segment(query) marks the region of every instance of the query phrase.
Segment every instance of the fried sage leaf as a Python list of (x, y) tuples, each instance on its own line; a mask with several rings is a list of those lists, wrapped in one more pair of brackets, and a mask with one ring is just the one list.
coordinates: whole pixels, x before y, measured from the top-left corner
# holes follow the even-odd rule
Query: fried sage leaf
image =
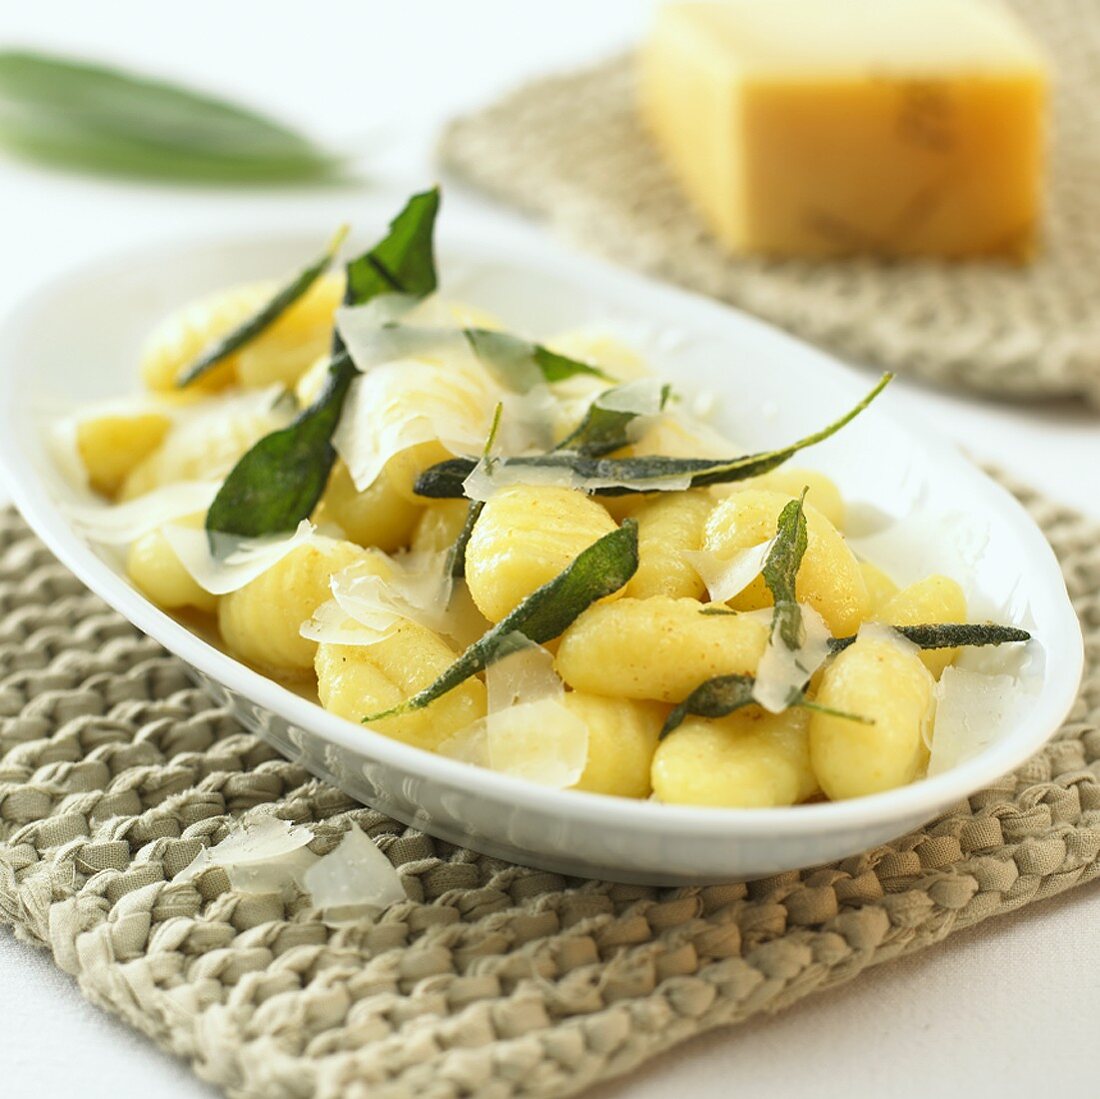
[(254, 314), (206, 349), (199, 358), (185, 369), (176, 380), (176, 387), (184, 388), (205, 374), (228, 356), (258, 336), (271, 325), (310, 289), (320, 276), (329, 268), (348, 233), (348, 226), (344, 225), (334, 235), (320, 256), (311, 264), (281, 288)]
[(37, 52), (13, 50), (0, 52), (0, 143), (25, 158), (70, 169), (193, 182), (229, 182), (326, 181), (343, 175), (342, 159), (322, 149), (299, 132), (254, 110), (192, 89), (115, 68)]
[[(325, 387), (311, 406), (304, 410), (292, 424), (259, 440), (234, 466), (207, 513), (206, 525), (212, 552), (225, 554), (232, 543), (216, 534), (256, 537), (292, 531), (311, 514), (323, 492), (336, 457), (331, 440), (340, 418), (350, 385), (357, 372), (337, 336)], [(360, 305), (380, 294), (396, 292), (420, 298), (435, 291), (437, 283), (433, 249), (433, 227), (439, 204), (438, 188), (413, 196), (390, 225), (388, 235), (373, 248), (347, 265), (348, 286), (344, 300)]]
[[(837, 420), (818, 431), (781, 449), (740, 456), (725, 460), (655, 456), (613, 459), (561, 452), (542, 455), (501, 458), (500, 466), (523, 469), (562, 469), (573, 473), (580, 487), (587, 481), (596, 495), (618, 495), (661, 490), (663, 484), (688, 475), (692, 487), (739, 481), (760, 475), (777, 467), (802, 450), (825, 440), (845, 426), (869, 405), (893, 377), (885, 373), (878, 383), (858, 404)], [(416, 480), (415, 491), (420, 495), (431, 498), (460, 498), (464, 495), (463, 483), (477, 464), (474, 458), (454, 458), (430, 467)]]
[[(592, 458), (598, 458), (628, 445), (632, 440), (630, 434), (631, 425), (644, 413), (634, 409), (610, 407), (605, 403), (609, 398), (625, 390), (627, 386), (619, 386), (600, 394), (589, 406), (578, 426), (554, 448), (555, 452), (573, 452)], [(660, 391), (658, 411), (664, 408), (671, 394), (671, 386), (665, 384)]]
[(778, 516), (776, 535), (762, 567), (762, 577), (773, 598), (772, 636), (778, 636), (790, 651), (798, 649), (802, 641), (802, 617), (796, 594), (797, 575), (808, 544), (807, 523), (803, 507), (804, 491), (801, 497), (786, 504)]
[[(1014, 627), (992, 624), (951, 624), (896, 625), (891, 628), (921, 649), (940, 649), (944, 648), (996, 646), (1007, 643), (1021, 643), (1031, 640), (1031, 635), (1028, 631)], [(857, 640), (857, 634), (833, 639), (829, 643), (831, 653), (837, 653), (847, 648)]]
[(525, 598), (518, 606), (474, 643), (433, 683), (397, 706), (363, 717), (364, 723), (424, 708), (449, 691), (515, 649), (509, 635), (521, 634), (538, 645), (556, 638), (590, 605), (624, 587), (638, 568), (637, 524), (628, 518), (620, 528), (606, 535), (580, 553), (566, 569)]
[[(722, 717), (754, 702), (755, 679), (749, 675), (718, 676), (705, 681), (671, 712), (661, 732), (662, 737), (675, 729), (690, 715), (712, 718)], [(1027, 642), (1031, 636), (1027, 631), (1008, 626), (969, 624), (930, 624), (914, 626), (893, 626), (897, 632), (921, 648), (930, 649), (966, 646), (995, 646), (1006, 643)], [(829, 713), (837, 713), (807, 699), (800, 690), (790, 704)], [(856, 635), (830, 640), (830, 651), (835, 654), (855, 643)], [(856, 715), (838, 714), (851, 720), (867, 722)], [(703, 614), (715, 612), (704, 609)]]
[[(700, 685), (669, 713), (659, 735), (662, 739), (681, 725), (688, 716), (699, 716), (710, 719), (721, 718), (756, 702), (754, 695), (756, 680), (752, 676), (733, 674), (711, 678)], [(863, 724), (874, 724), (869, 719), (822, 706), (807, 698), (800, 689), (793, 692), (789, 705), (837, 716)]]

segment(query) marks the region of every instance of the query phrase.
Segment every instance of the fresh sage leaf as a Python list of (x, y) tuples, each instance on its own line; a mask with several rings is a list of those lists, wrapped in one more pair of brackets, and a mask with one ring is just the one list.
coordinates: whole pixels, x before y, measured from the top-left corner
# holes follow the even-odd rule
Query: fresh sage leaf
[[(206, 525), (212, 553), (226, 553), (227, 539), (214, 537), (220, 533), (252, 538), (293, 531), (314, 509), (323, 492), (336, 457), (331, 440), (340, 419), (347, 394), (357, 370), (337, 338), (325, 387), (313, 403), (288, 426), (260, 439), (231, 470), (207, 513)], [(437, 283), (433, 250), (433, 225), (440, 201), (437, 188), (412, 197), (390, 224), (388, 235), (370, 250), (347, 265), (348, 285), (344, 299), (353, 305), (363, 304), (377, 294), (396, 292), (422, 297), (434, 291)]]
[(205, 374), (228, 356), (258, 336), (271, 325), (310, 289), (320, 276), (329, 268), (348, 233), (348, 226), (344, 225), (334, 235), (324, 251), (317, 259), (276, 292), (259, 310), (203, 352), (198, 359), (185, 369), (176, 380), (176, 387), (184, 388)]
[[(604, 406), (600, 401), (625, 387), (617, 387), (597, 397), (589, 406), (578, 426), (554, 448), (555, 452), (573, 452), (589, 457), (600, 457), (626, 446), (631, 442), (630, 429), (632, 424), (642, 413), (635, 411)], [(661, 388), (659, 408), (664, 408), (671, 394), (671, 386), (666, 385)]]
[(334, 180), (344, 173), (343, 159), (323, 150), (299, 132), (263, 114), (221, 98), (117, 68), (38, 52), (12, 50), (0, 52), (0, 143), (23, 157), (65, 168), (193, 182), (253, 183)]
[[(583, 489), (585, 481), (591, 482), (594, 494), (611, 496), (662, 490), (662, 482), (689, 475), (691, 487), (738, 481), (758, 476), (778, 467), (801, 450), (824, 441), (844, 427), (870, 404), (892, 379), (893, 374), (884, 374), (872, 390), (854, 407), (837, 420), (818, 431), (783, 448), (724, 460), (654, 456), (618, 459), (563, 452), (499, 459), (503, 467), (525, 469), (560, 469), (572, 472)], [(431, 498), (460, 498), (464, 495), (463, 483), (477, 464), (474, 458), (459, 457), (439, 463), (423, 472), (416, 482), (415, 491), (420, 495)]]
[[(940, 649), (944, 648), (996, 646), (1007, 643), (1020, 643), (1030, 641), (1031, 635), (1028, 631), (1014, 627), (992, 624), (923, 624), (921, 625), (901, 626), (895, 625), (890, 627), (921, 649)], [(856, 641), (857, 634), (844, 637), (831, 639), (829, 643), (831, 652), (836, 653), (846, 649)]]
[(362, 718), (366, 723), (424, 708), (463, 682), (515, 649), (509, 635), (520, 634), (538, 645), (557, 637), (592, 604), (622, 588), (634, 574), (638, 566), (637, 523), (628, 519), (616, 530), (604, 536), (580, 553), (564, 571), (529, 595), (503, 619), (467, 648), (455, 662), (430, 685), (398, 705)]

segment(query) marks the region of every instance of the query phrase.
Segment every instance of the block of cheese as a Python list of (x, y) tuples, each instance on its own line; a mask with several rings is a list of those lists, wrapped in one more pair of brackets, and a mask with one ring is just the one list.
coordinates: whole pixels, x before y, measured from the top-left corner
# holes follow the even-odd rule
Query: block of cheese
[(685, 190), (719, 239), (736, 252), (815, 256), (863, 253), (898, 256), (1027, 258), (1035, 249), (1040, 219), (1048, 74), (1042, 52), (1010, 13), (983, 0), (726, 0), (669, 4), (661, 9), (640, 61), (640, 105), (644, 118)]

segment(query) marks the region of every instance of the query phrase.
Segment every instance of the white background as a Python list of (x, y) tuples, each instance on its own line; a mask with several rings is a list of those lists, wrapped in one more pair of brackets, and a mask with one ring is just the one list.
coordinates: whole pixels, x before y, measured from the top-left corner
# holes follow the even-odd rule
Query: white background
[[(281, 217), (330, 212), (334, 223), (354, 219), (359, 196), (389, 189), (399, 196), (435, 178), (429, 155), (433, 130), (445, 117), (544, 70), (576, 64), (623, 46), (643, 32), (652, 0), (557, 0), (543, 4), (498, 0), (314, 0), (304, 3), (204, 0), (169, 5), (138, 0), (38, 0), (34, 5), (0, 1), (0, 46), (24, 45), (91, 54), (195, 81), (263, 105), (336, 144), (361, 151), (369, 179), (360, 189), (227, 191), (126, 184), (50, 174), (0, 160), (0, 311), (44, 278), (100, 253), (160, 237), (269, 224)], [(1096, 1094), (1097, 1020), (1100, 1016), (1100, 893), (1095, 885), (959, 936), (917, 958), (903, 961), (773, 1018), (697, 1040), (597, 1093), (604, 1099), (665, 1099), (685, 1093), (703, 1099), (739, 1093), (826, 1099), (870, 1091), (896, 1099), (973, 1095)], [(192, 1099), (213, 1094), (182, 1067), (86, 1003), (46, 957), (0, 930), (0, 1094), (7, 1099), (78, 1094), (84, 1099)], [(1096, 415), (1068, 402), (1023, 409), (900, 383), (901, 402), (982, 459), (994, 461), (1063, 501), (1100, 517), (1096, 470), (1100, 468), (1100, 432)], [(451, 187), (446, 200), (449, 219), (484, 203)]]

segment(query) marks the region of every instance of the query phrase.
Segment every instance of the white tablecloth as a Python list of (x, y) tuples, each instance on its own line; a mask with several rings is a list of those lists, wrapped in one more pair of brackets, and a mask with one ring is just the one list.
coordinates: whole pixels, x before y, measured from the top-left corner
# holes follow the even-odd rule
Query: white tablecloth
[[(90, 54), (207, 84), (264, 105), (343, 146), (361, 150), (377, 185), (408, 192), (434, 178), (428, 157), (432, 131), (443, 117), (544, 69), (580, 63), (628, 43), (645, 27), (652, 0), (563, 0), (541, 5), (504, 0), (402, 0), (387, 5), (356, 0), (313, 0), (309, 3), (197, 0), (182, 6), (130, 0), (39, 0), (0, 11), (2, 42)], [(766, 1093), (772, 1099), (849, 1097), (854, 1091), (905, 1099), (996, 1093), (1000, 1096), (1095, 1094), (1100, 1083), (1091, 1078), (1100, 1006), (1100, 892), (1095, 885), (954, 938), (925, 955), (889, 966), (837, 992), (812, 999), (779, 1017), (699, 1039), (598, 1093), (605, 1098), (660, 1099)], [(50, 275), (96, 254), (161, 237), (259, 225), (312, 212), (353, 220), (362, 189), (234, 191), (149, 187), (47, 173), (0, 161), (0, 310)], [(54, 969), (45, 955), (0, 933), (0, 1095), (14, 1099), (80, 1094), (83, 1099), (196, 1099), (212, 1091), (137, 1035), (83, 1002), (72, 982)], [(898, 383), (902, 404), (983, 459), (992, 460), (1063, 501), (1100, 517), (1096, 472), (1100, 465), (1100, 422), (1084, 408), (1059, 404), (1025, 410)], [(483, 202), (450, 190), (446, 216), (455, 219)]]

